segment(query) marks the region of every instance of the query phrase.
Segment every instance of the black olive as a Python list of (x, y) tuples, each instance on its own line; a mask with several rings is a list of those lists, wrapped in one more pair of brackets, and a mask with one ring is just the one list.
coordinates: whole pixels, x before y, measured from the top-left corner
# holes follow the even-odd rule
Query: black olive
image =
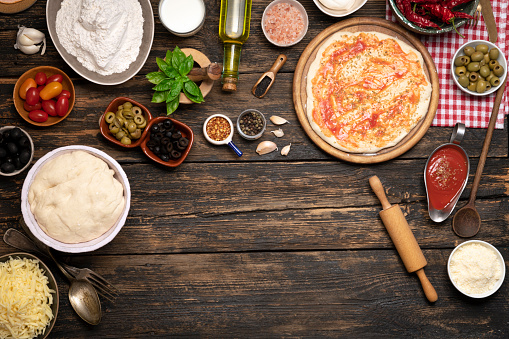
[(17, 142), (17, 144), (22, 148), (29, 147), (30, 145), (29, 139), (25, 136), (21, 136)]
[(5, 173), (11, 173), (15, 170), (15, 166), (12, 164), (8, 162), (6, 162), (1, 165), (0, 170)]
[(5, 148), (1, 147), (0, 148), (0, 158), (3, 158), (7, 156), (7, 150)]
[(12, 154), (16, 154), (18, 152), (18, 148), (14, 142), (9, 142), (7, 145), (7, 151)]
[(171, 138), (172, 137), (172, 133), (174, 132), (171, 131), (166, 131), (164, 135), (165, 135), (165, 137)]
[(160, 141), (161, 145), (165, 146), (166, 145), (170, 143), (171, 143), (171, 142), (170, 138), (166, 137), (163, 137)]
[(153, 152), (157, 155), (159, 155), (161, 153), (161, 149), (160, 146), (155, 146), (153, 150)]
[(15, 127), (16, 128), (11, 129), (10, 136), (11, 139), (16, 140), (20, 138), (23, 134), (19, 128)]
[(20, 160), (19, 157), (17, 157), (14, 159), (14, 163), (16, 170), (17, 170), (21, 169), (23, 166), (23, 165)]
[(173, 159), (177, 159), (181, 157), (181, 152), (178, 151), (174, 149), (170, 154)]
[(178, 144), (184, 147), (187, 147), (189, 143), (189, 140), (187, 138), (183, 137), (181, 137), (178, 142), (180, 143)]
[(168, 154), (162, 154), (160, 158), (162, 160), (166, 162), (170, 160), (170, 156), (169, 158)]
[(173, 132), (172, 137), (173, 140), (179, 140), (182, 136), (181, 132), (179, 131), (181, 130), (177, 130)]
[(168, 153), (171, 153), (173, 149), (173, 145), (171, 142), (166, 145), (166, 149)]
[(186, 146), (182, 146), (179, 142), (180, 141), (175, 141), (174, 144), (174, 148), (179, 149), (177, 150), (182, 151), (186, 149)]
[(161, 142), (159, 141), (163, 138), (163, 134), (159, 132), (158, 133), (152, 134), (151, 137), (153, 139), (157, 142)]
[(5, 163), (6, 162), (13, 164), (14, 160), (12, 159), (14, 158), (8, 157), (5, 159)]
[(168, 119), (163, 122), (163, 126), (167, 129), (168, 129), (172, 128), (173, 124), (173, 122), (169, 119)]
[(160, 130), (164, 128), (163, 122), (159, 122), (157, 125), (159, 126)]
[(151, 133), (158, 133), (160, 130), (159, 126), (157, 125), (153, 125), (151, 129)]
[(29, 151), (27, 150), (22, 150), (19, 155), (19, 159), (22, 164), (26, 164), (28, 163), (30, 159), (30, 155), (31, 155)]

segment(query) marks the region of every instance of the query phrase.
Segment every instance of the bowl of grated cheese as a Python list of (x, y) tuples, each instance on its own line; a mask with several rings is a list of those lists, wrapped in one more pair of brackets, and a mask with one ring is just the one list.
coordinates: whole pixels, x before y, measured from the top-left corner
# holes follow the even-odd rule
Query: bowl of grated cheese
[(0, 257), (0, 303), (4, 307), (0, 307), (0, 338), (30, 338), (43, 339), (48, 337), (56, 321), (59, 307), (59, 296), (58, 287), (55, 279), (48, 267), (37, 257), (28, 253), (19, 252), (1, 256)]
[(484, 298), (489, 296), (496, 292), (501, 286), (504, 280), (506, 271), (504, 259), (499, 251), (492, 245), (486, 242), (479, 240), (471, 240), (459, 244), (452, 252), (448, 261), (447, 268), (449, 277), (456, 289), (465, 295), (474, 298)]

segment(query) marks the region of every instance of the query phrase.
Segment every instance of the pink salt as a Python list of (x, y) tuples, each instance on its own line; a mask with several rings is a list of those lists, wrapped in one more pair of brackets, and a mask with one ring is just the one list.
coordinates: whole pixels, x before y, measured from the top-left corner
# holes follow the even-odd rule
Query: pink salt
[(301, 35), (304, 28), (304, 19), (302, 13), (293, 5), (286, 3), (278, 3), (268, 10), (265, 15), (264, 28), (267, 35), (273, 42), (282, 45), (287, 45), (296, 41)]

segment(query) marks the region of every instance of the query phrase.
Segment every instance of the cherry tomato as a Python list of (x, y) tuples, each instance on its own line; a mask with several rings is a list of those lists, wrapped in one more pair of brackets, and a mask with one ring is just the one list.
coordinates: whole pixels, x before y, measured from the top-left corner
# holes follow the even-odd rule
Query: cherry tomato
[(41, 89), (44, 89), (45, 85), (41, 86), (39, 86), (38, 85), (37, 90), (39, 93), (43, 90)]
[(41, 90), (40, 95), (40, 96), (42, 100), (48, 100), (53, 98), (57, 96), (61, 93), (62, 89), (62, 84), (58, 82), (50, 82)]
[(25, 100), (26, 98), (26, 94), (29, 88), (36, 87), (37, 87), (37, 84), (35, 80), (31, 78), (29, 78), (24, 81), (19, 90), (19, 94), (22, 99)]
[(59, 74), (55, 74), (46, 79), (46, 85), (52, 82), (57, 82), (61, 83), (63, 80), (63, 76)]
[(62, 91), (58, 97), (58, 98), (63, 97), (67, 97), (69, 100), (71, 95), (70, 92), (66, 90), (62, 90)]
[(29, 112), (35, 110), (40, 110), (42, 106), (40, 102), (34, 105), (30, 105), (25, 101), (23, 105), (24, 109)]
[(41, 123), (47, 121), (48, 117), (48, 114), (42, 110), (34, 110), (29, 113), (29, 118), (33, 121)]
[(45, 73), (43, 72), (38, 72), (35, 76), (35, 81), (37, 84), (38, 85), (45, 85), (47, 80), (47, 77)]
[(43, 100), (42, 103), (42, 108), (48, 115), (53, 116), (57, 116), (56, 107), (56, 101), (54, 100)]
[(68, 98), (64, 97), (59, 97), (56, 104), (56, 112), (60, 117), (65, 116), (67, 112), (69, 107), (69, 103)]
[(32, 88), (29, 88), (26, 94), (26, 103), (30, 105), (34, 105), (38, 103), (40, 99), (40, 97), (39, 93), (35, 87), (30, 87)]

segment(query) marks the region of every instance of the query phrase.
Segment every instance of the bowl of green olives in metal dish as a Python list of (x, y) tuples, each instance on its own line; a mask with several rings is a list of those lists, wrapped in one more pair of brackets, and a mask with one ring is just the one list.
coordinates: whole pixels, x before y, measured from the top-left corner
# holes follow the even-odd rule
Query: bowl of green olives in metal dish
[(120, 146), (128, 148), (132, 148), (140, 146), (148, 131), (147, 126), (152, 119), (152, 115), (146, 107), (135, 101), (126, 97), (117, 97), (109, 104), (106, 110), (99, 120), (101, 134), (110, 141)]
[(456, 84), (463, 91), (472, 95), (479, 96), (488, 95), (496, 91), (505, 80), (507, 73), (507, 62), (503, 53), (497, 46), (487, 41), (481, 40), (476, 40), (467, 43), (460, 47), (453, 57), (451, 69), (453, 79)]
[(18, 127), (12, 126), (5, 126), (0, 128), (0, 176), (13, 176), (22, 172), (28, 168), (33, 159), (34, 153), (34, 145), (31, 137), (27, 132)]

